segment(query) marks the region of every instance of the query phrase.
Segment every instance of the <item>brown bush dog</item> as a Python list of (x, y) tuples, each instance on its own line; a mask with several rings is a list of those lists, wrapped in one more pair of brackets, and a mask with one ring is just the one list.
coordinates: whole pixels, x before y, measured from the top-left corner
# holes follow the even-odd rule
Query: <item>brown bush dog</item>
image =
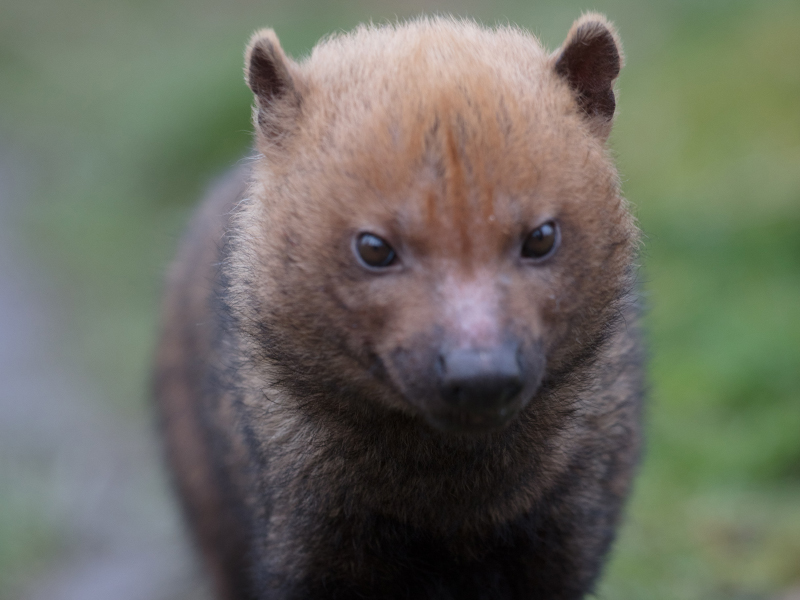
[(638, 233), (605, 145), (615, 108), (613, 85), (623, 61), (617, 34), (604, 17), (590, 13), (575, 22), (562, 48), (549, 55), (531, 35), (513, 27), (488, 28), (442, 17), (390, 26), (367, 27), (325, 40), (300, 64), (286, 58), (272, 30), (255, 34), (246, 53), (246, 80), (255, 95), (256, 156), (213, 193), (194, 220), (169, 277), (156, 374), (156, 390), (171, 463), (190, 522), (222, 599), (578, 599), (591, 592), (609, 547), (639, 452), (642, 364), (634, 277)]

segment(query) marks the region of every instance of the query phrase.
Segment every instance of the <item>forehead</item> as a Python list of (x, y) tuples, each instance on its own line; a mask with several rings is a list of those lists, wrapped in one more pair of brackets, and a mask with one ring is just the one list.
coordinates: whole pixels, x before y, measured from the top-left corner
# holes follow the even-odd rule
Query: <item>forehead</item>
[(566, 86), (555, 76), (550, 59), (534, 37), (515, 29), (486, 31), (467, 23), (439, 22), (381, 30), (362, 29), (319, 46), (303, 67), (311, 88), (307, 134), (314, 139), (310, 145), (319, 148), (320, 164), (345, 197), (349, 187), (357, 194), (367, 193), (373, 202), (359, 201), (359, 213), (380, 213), (400, 221), (460, 229), (476, 235), (484, 224), (530, 219), (553, 210), (557, 197), (575, 197), (605, 178), (592, 173), (609, 169), (601, 145), (586, 135)]
[[(527, 121), (549, 107), (536, 99), (554, 86), (550, 60), (535, 38), (520, 30), (505, 28), (494, 31), (482, 29), (471, 23), (443, 19), (430, 22), (423, 20), (393, 27), (361, 27), (354, 32), (322, 43), (301, 67), (313, 90), (308, 107), (313, 121), (326, 128), (330, 142), (346, 142), (349, 133), (362, 140), (365, 133), (372, 133), (369, 143), (389, 142), (419, 146), (420, 139), (435, 124), (447, 125), (451, 117), (459, 121), (462, 135), (478, 129), (488, 134)], [(527, 115), (513, 114), (524, 106), (538, 109)]]
[[(369, 87), (373, 81), (382, 86), (397, 82), (416, 88), (427, 85), (427, 76), (436, 75), (441, 77), (462, 76), (485, 64), (492, 71), (509, 75), (516, 73), (526, 79), (550, 59), (535, 37), (520, 29), (509, 27), (493, 29), (482, 28), (471, 22), (450, 19), (420, 20), (391, 26), (374, 27), (362, 25), (352, 32), (324, 40), (315, 47), (310, 57), (300, 67), (311, 77), (334, 88), (339, 81), (346, 87), (363, 85)], [(408, 79), (415, 73), (423, 76), (416, 79)]]

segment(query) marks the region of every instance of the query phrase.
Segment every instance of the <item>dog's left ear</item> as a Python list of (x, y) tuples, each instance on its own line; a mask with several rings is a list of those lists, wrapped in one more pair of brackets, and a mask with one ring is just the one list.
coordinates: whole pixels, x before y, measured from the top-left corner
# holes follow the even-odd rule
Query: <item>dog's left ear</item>
[(614, 27), (604, 16), (596, 13), (587, 13), (574, 22), (563, 45), (555, 54), (555, 72), (565, 80), (571, 89), (578, 105), (585, 114), (593, 133), (604, 140), (609, 136), (616, 105), (613, 84), (619, 74), (624, 61), (621, 43)]

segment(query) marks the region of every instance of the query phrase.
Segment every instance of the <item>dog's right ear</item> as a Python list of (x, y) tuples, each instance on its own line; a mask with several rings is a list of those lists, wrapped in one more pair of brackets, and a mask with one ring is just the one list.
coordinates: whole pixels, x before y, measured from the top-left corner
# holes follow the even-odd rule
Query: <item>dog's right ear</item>
[(295, 64), (285, 54), (276, 35), (272, 29), (265, 29), (256, 32), (250, 39), (245, 56), (245, 80), (255, 96), (256, 104), (254, 115), (254, 122), (259, 140), (265, 138), (271, 142), (276, 143), (291, 131), (300, 112), (301, 100), (293, 73), (296, 69)]

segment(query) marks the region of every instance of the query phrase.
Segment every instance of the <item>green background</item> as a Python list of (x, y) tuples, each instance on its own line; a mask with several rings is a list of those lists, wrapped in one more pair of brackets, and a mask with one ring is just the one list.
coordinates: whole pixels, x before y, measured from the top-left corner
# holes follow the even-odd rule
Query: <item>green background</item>
[[(586, 9), (604, 11), (618, 26), (629, 58), (619, 82), (618, 117), (611, 141), (625, 186), (645, 234), (641, 276), (648, 311), (647, 324), (651, 361), (646, 454), (625, 523), (598, 596), (612, 600), (774, 598), (800, 581), (800, 2), (671, 1), (519, 2), (286, 2), (37, 0), (28, 2), (0, 0), (0, 143), (25, 175), (25, 201), (14, 208), (22, 227), (24, 250), (54, 278), (70, 316), (70, 360), (102, 388), (111, 410), (130, 420), (149, 420), (146, 386), (162, 275), (192, 207), (210, 181), (236, 162), (250, 145), (250, 95), (242, 80), (242, 52), (253, 29), (274, 26), (287, 53), (302, 58), (320, 37), (367, 20), (378, 22), (436, 11), (474, 17), (487, 24), (510, 21), (532, 30), (552, 50), (561, 43), (573, 19)], [(35, 502), (0, 488), (0, 598), (48, 569), (58, 559), (62, 526), (53, 518), (38, 515)]]

